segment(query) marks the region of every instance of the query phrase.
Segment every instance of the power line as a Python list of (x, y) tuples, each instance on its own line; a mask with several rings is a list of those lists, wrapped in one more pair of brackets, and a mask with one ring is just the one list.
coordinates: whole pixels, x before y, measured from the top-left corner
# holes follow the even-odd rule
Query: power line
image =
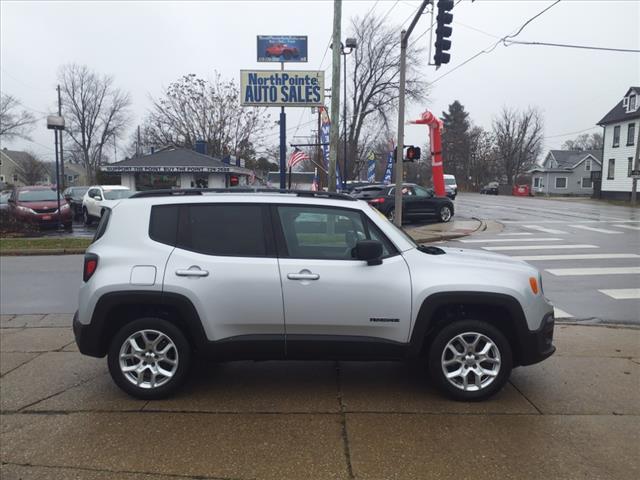
[(597, 126), (593, 126), (585, 129), (573, 132), (568, 133), (542, 137), (544, 138), (542, 139), (546, 139), (562, 137), (578, 134), (598, 128)]
[(640, 49), (627, 49), (608, 47), (602, 47), (588, 46), (569, 44), (562, 44), (542, 42), (518, 41), (507, 40), (503, 40), (503, 45), (507, 47), (514, 44), (529, 45), (533, 45), (548, 46), (570, 48), (593, 50), (606, 51), (622, 52), (631, 53), (640, 53)]
[(509, 38), (513, 38), (523, 31), (526, 26), (554, 6), (558, 4), (561, 0), (556, 0), (556, 1), (529, 19), (522, 25), (519, 28), (516, 33), (507, 35), (498, 39), (497, 41), (488, 47), (480, 51), (452, 69), (448, 71), (431, 82), (429, 83), (432, 85), (440, 80), (473, 60), (479, 56), (486, 53), (491, 53), (502, 42), (503, 42)]

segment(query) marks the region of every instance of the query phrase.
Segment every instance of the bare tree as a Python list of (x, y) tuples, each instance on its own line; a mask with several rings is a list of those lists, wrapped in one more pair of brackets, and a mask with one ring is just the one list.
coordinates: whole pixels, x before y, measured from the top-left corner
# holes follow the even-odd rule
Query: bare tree
[(493, 131), (495, 138), (497, 156), (509, 185), (513, 184), (514, 179), (528, 167), (534, 164), (541, 151), (543, 135), (543, 123), (540, 112), (536, 109), (531, 107), (523, 111), (518, 111), (503, 106), (502, 112), (493, 120)]
[(581, 151), (588, 150), (601, 150), (603, 147), (603, 137), (601, 133), (596, 132), (588, 135), (588, 133), (582, 134), (572, 140), (566, 140), (563, 144), (561, 148), (565, 150)]
[(13, 96), (6, 94), (0, 94), (0, 138), (4, 140), (11, 140), (15, 138), (20, 138), (29, 139), (28, 132), (36, 121), (33, 115), (29, 112), (25, 110), (19, 110), (20, 102)]
[(234, 155), (239, 158), (252, 159), (255, 155), (253, 145), (265, 130), (269, 116), (264, 107), (241, 107), (239, 100), (239, 89), (235, 81), (224, 80), (217, 73), (212, 82), (199, 78), (194, 74), (189, 74), (170, 84), (163, 96), (153, 100), (153, 107), (146, 120), (143, 128), (145, 141), (157, 147), (172, 145), (192, 149), (198, 139), (207, 142), (208, 154), (220, 157)]
[(494, 136), (489, 132), (478, 126), (473, 126), (469, 132), (469, 165), (467, 181), (470, 189), (477, 189), (488, 182), (498, 180), (500, 176), (500, 166), (497, 159)]
[(21, 156), (16, 173), (17, 173), (19, 179), (26, 185), (33, 185), (43, 180), (43, 178), (46, 174), (47, 170), (43, 162), (38, 159), (33, 153), (28, 153), (25, 155)]
[(95, 179), (96, 172), (107, 156), (107, 150), (113, 139), (121, 134), (128, 123), (129, 115), (130, 98), (128, 94), (114, 86), (113, 77), (92, 72), (86, 65), (69, 64), (62, 67), (59, 71), (59, 81), (61, 85), (63, 113), (67, 123), (65, 131), (72, 141), (71, 155), (81, 160), (87, 172), (87, 176), (92, 183)]
[[(392, 116), (397, 110), (399, 91), (400, 58), (399, 29), (385, 22), (384, 18), (369, 14), (363, 17), (354, 17), (351, 22), (351, 29), (358, 43), (358, 47), (349, 58), (349, 62), (352, 66), (350, 74), (350, 88), (347, 97), (349, 101), (347, 119), (347, 136), (349, 162), (351, 166), (350, 177), (361, 170), (365, 164), (369, 151), (375, 149), (375, 143), (381, 129), (388, 131), (395, 120)], [(425, 57), (422, 50), (410, 44), (407, 53), (406, 96), (409, 101), (424, 101), (427, 97), (427, 84), (420, 79), (419, 69)], [(363, 135), (368, 129), (375, 131), (376, 135)]]

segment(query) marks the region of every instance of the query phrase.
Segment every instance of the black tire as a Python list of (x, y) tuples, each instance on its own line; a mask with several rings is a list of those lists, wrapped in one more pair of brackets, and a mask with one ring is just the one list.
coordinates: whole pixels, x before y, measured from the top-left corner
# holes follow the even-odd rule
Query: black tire
[(438, 212), (438, 220), (443, 223), (446, 223), (450, 221), (453, 216), (453, 209), (448, 205), (445, 205), (441, 206)]
[(93, 220), (91, 216), (90, 214), (89, 216), (87, 209), (83, 207), (82, 216), (83, 214), (83, 221), (84, 225), (88, 226), (92, 224)]
[(69, 222), (64, 224), (64, 229), (69, 232), (72, 231), (72, 222)]
[[(161, 399), (171, 395), (181, 386), (187, 375), (190, 366), (191, 356), (191, 347), (180, 329), (168, 321), (160, 318), (148, 317), (138, 319), (127, 324), (118, 331), (112, 340), (108, 353), (108, 365), (111, 376), (116, 384), (124, 391), (134, 397), (145, 400)], [(173, 347), (169, 349), (167, 356), (175, 354), (168, 360), (150, 360), (147, 367), (147, 360), (131, 359), (132, 365), (143, 365), (142, 381), (147, 377), (151, 377), (152, 368), (161, 365), (163, 369), (167, 371), (174, 367), (165, 362), (170, 360), (177, 362), (171, 377), (166, 376), (159, 380), (165, 382), (158, 386), (144, 388), (133, 383), (121, 370), (120, 357), (121, 349), (125, 348), (125, 343), (129, 345), (129, 337), (143, 331), (150, 331), (159, 332), (173, 343)], [(157, 354), (155, 346), (148, 351), (149, 356), (153, 351)], [(149, 334), (150, 339), (156, 338), (153, 334)], [(169, 342), (157, 344), (166, 346)], [(146, 358), (147, 354), (139, 354)], [(132, 372), (132, 375), (140, 376)]]
[[(442, 329), (433, 340), (429, 348), (429, 369), (431, 377), (442, 391), (451, 398), (460, 401), (478, 401), (483, 400), (493, 395), (502, 389), (508, 380), (513, 366), (511, 346), (505, 336), (498, 329), (486, 322), (475, 320), (463, 320), (453, 322)], [(497, 375), (490, 381), (491, 376), (484, 380), (474, 372), (472, 378), (469, 374), (465, 375), (475, 384), (480, 379), (480, 386), (472, 385), (478, 390), (465, 390), (463, 385), (456, 385), (460, 382), (455, 378), (451, 380), (447, 379), (444, 372), (446, 367), (452, 374), (459, 364), (461, 369), (468, 368), (467, 364), (453, 360), (452, 365), (445, 367), (443, 362), (445, 358), (449, 361), (454, 354), (446, 346), (460, 335), (468, 332), (470, 336), (462, 336), (468, 340), (473, 339), (473, 335), (482, 336), (490, 341), (493, 345), (488, 354), (495, 359), (495, 355), (491, 353), (497, 350), (499, 362), (497, 367)], [(479, 366), (485, 369), (492, 365), (497, 365), (494, 361), (488, 360), (473, 365), (476, 370)], [(479, 337), (478, 348), (482, 349), (488, 344)], [(465, 353), (465, 359), (473, 355), (473, 352)], [(468, 362), (475, 362), (470, 357)]]
[(393, 207), (391, 208), (390, 208), (386, 214), (387, 219), (391, 222), (393, 223), (395, 218), (395, 208)]

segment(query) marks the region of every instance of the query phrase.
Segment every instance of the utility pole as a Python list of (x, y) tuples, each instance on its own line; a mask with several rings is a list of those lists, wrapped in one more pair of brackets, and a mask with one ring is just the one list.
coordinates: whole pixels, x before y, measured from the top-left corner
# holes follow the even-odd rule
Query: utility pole
[[(64, 167), (63, 146), (63, 134), (60, 130), (60, 143), (59, 147), (60, 151), (60, 174), (62, 178), (62, 189), (66, 188), (66, 179)], [(58, 116), (62, 117), (61, 98), (61, 94), (60, 85), (57, 86), (58, 102)]]
[[(636, 146), (635, 157), (632, 170), (636, 171), (640, 169), (640, 125), (638, 125), (637, 132)], [(632, 206), (635, 206), (637, 201), (637, 185), (638, 179), (634, 176), (632, 180), (631, 203)], [(604, 165), (604, 158), (603, 163)]]
[(423, 1), (407, 30), (401, 31), (401, 47), (399, 89), (398, 124), (398, 134), (396, 155), (395, 176), (395, 215), (394, 222), (396, 226), (401, 227), (402, 223), (402, 194), (403, 172), (404, 135), (405, 95), (406, 57), (406, 51), (408, 47), (408, 39), (430, 0), (423, 0)]
[[(281, 191), (282, 190), (286, 189), (286, 172), (287, 168), (286, 161), (286, 117), (285, 108), (283, 105), (280, 112), (279, 121), (280, 136), (279, 153), (280, 187)], [(285, 70), (284, 69), (284, 62), (281, 62), (281, 71)]]
[(341, 6), (342, 0), (334, 0), (334, 13), (332, 43), (332, 75), (331, 108), (330, 144), (329, 159), (328, 186), (328, 192), (336, 192), (336, 169), (339, 138), (339, 120), (340, 98), (340, 49), (339, 49), (341, 33)]

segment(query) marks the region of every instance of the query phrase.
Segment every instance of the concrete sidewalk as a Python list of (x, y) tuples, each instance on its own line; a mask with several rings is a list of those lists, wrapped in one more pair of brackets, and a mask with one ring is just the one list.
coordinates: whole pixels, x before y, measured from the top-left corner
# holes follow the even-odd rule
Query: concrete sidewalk
[(426, 243), (449, 240), (467, 236), (479, 232), (485, 231), (489, 228), (494, 228), (493, 224), (497, 222), (492, 222), (488, 223), (479, 219), (473, 218), (471, 219), (465, 219), (455, 220), (445, 223), (440, 222), (423, 225), (404, 224), (402, 228), (418, 243)]
[(69, 315), (2, 316), (0, 334), (0, 458), (2, 479), (148, 479), (183, 478), (218, 479), (471, 479), (628, 479), (640, 477), (640, 329), (559, 324), (556, 331), (557, 354), (541, 364), (515, 370), (507, 387), (491, 400), (480, 403), (457, 403), (442, 398), (430, 385), (421, 366), (386, 362), (243, 362), (199, 365), (180, 395), (164, 401), (145, 402), (129, 398), (112, 384), (104, 360), (80, 356), (73, 342)]

